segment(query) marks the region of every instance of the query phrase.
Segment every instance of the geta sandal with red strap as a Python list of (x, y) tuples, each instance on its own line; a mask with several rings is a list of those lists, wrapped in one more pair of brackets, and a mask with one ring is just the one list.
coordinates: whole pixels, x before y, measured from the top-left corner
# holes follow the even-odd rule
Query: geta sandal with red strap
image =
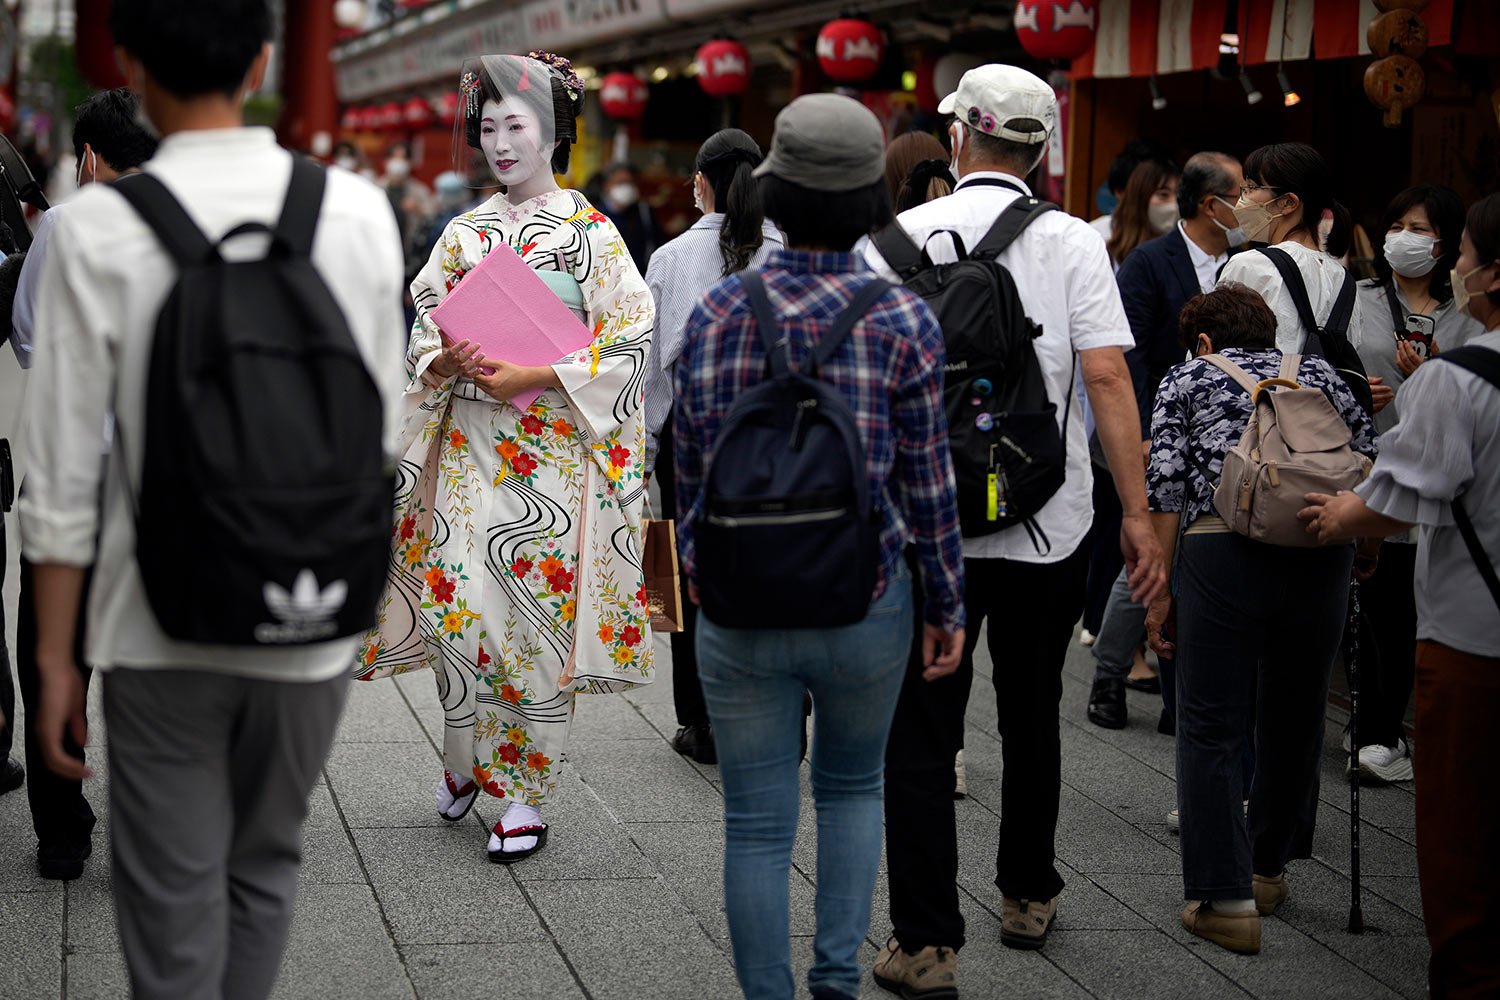
[[(487, 849), (488, 859), (493, 863), (508, 864), (532, 856), (546, 845), (548, 837), (548, 825), (543, 823), (531, 824), (507, 831), (500, 822), (493, 827), (493, 832), (501, 841), (499, 850)], [(535, 836), (537, 842), (529, 848), (515, 851), (505, 851), (504, 847), (506, 840)]]

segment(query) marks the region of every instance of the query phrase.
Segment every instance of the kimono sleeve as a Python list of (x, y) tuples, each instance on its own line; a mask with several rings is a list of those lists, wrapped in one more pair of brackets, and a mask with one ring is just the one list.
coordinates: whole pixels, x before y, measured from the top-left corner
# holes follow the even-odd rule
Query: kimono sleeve
[(595, 443), (620, 439), (622, 431), (641, 411), (655, 310), (651, 293), (613, 224), (597, 211), (586, 217), (585, 237), (590, 252), (589, 271), (579, 279), (594, 337), (590, 346), (552, 365), (575, 412)]
[(408, 343), (406, 357), (409, 380), (407, 392), (424, 394), (431, 388), (423, 382), (423, 375), (442, 349), (441, 333), (431, 314), (469, 269), (458, 225), (460, 217), (448, 223), (426, 262), (412, 282), (410, 290), (416, 314)]

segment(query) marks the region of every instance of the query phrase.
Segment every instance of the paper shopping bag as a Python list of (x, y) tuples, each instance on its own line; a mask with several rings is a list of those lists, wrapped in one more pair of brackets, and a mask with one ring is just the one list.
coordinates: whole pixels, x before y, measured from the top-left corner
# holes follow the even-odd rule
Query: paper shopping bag
[(679, 632), (683, 630), (680, 574), (675, 533), (675, 522), (671, 520), (645, 520), (646, 532), (643, 559), (644, 578), (647, 600), (647, 610), (653, 630), (659, 632)]

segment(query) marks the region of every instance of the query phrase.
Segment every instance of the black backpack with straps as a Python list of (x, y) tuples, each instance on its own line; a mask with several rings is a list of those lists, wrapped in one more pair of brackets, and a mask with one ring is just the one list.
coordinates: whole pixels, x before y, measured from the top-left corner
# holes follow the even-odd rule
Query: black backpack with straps
[[(1496, 564), (1485, 551), (1469, 515), (1459, 499), (1455, 498), (1451, 504), (1456, 526), (1497, 608), (1500, 609), (1500, 574), (1497, 574)], [(1467, 346), (1434, 356), (1434, 360), (1455, 364), (1489, 383), (1496, 391), (1500, 391), (1500, 353), (1485, 347)]]
[(1343, 379), (1362, 408), (1373, 418), (1373, 398), (1365, 368), (1357, 350), (1348, 337), (1356, 296), (1356, 279), (1347, 273), (1326, 322), (1321, 327), (1317, 322), (1303, 277), (1293, 257), (1285, 250), (1273, 246), (1255, 248), (1275, 265), (1296, 307), (1306, 338), (1302, 355), (1322, 355)]
[[(209, 241), (161, 181), (147, 173), (124, 178), (114, 185), (159, 238), (179, 273), (158, 314), (147, 369), (138, 500), (132, 491), (124, 435), (115, 435), (136, 527), (136, 554), (147, 600), (163, 632), (172, 639), (218, 645), (288, 647), (355, 635), (371, 626), (385, 581), (394, 483), (383, 449), (384, 406), (342, 312), (310, 257), (326, 179), (323, 168), (296, 157), (285, 205), (275, 229), (254, 222), (238, 226), (216, 243)], [(231, 239), (254, 233), (270, 235), (269, 252), (261, 259), (227, 261), (220, 250)]]
[(990, 230), (972, 250), (966, 250), (955, 232), (940, 230), (932, 235), (950, 235), (959, 260), (935, 265), (924, 247), (918, 247), (897, 221), (876, 235), (872, 242), (908, 288), (928, 302), (943, 329), (946, 354), (944, 407), (948, 423), (962, 535), (980, 537), (1023, 524), (1040, 552), (1051, 548), (1033, 518), (1066, 481), (1065, 440), (1033, 346), (1043, 329), (1026, 315), (1012, 275), (996, 259), (1036, 218), (1058, 207), (1023, 194), (1006, 207)]
[(865, 314), (892, 286), (877, 278), (862, 287), (810, 352), (802, 369), (791, 367), (788, 345), (758, 273), (748, 270), (739, 273), (766, 352), (768, 378), (738, 396), (723, 420), (703, 482), (701, 514), (694, 530), (697, 581), (703, 613), (717, 625), (733, 628), (834, 628), (865, 619), (878, 580), (880, 524), (870, 491), (865, 449), (853, 413), (840, 390), (818, 379), (818, 371)]

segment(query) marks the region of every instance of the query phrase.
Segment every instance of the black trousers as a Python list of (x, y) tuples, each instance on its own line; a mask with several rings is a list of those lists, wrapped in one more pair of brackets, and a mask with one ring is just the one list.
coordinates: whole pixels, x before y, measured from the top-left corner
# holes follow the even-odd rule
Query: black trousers
[(1119, 541), (1123, 512), (1112, 476), (1104, 469), (1096, 465), (1094, 469), (1093, 504), (1094, 512), (1093, 525), (1084, 543), (1090, 554), (1082, 627), (1095, 635), (1100, 632), (1110, 593), (1124, 563)]
[(1054, 843), (1060, 792), (1059, 706), (1062, 690), (1062, 666), (1083, 604), (1089, 549), (1084, 545), (1057, 564), (1032, 564), (996, 559), (965, 559), (967, 641), (962, 663), (953, 675), (930, 683), (922, 679), (919, 626), (887, 749), (885, 810), (892, 925), (898, 942), (909, 953), (928, 946), (963, 947), (964, 931), (957, 890), (958, 850), (954, 802), (954, 754), (963, 744), (964, 719), (974, 672), (973, 655), (986, 620), (1002, 745), (1003, 773), (996, 885), (1010, 898), (1043, 901), (1058, 895), (1064, 883), (1056, 868)]
[[(683, 613), (683, 631), (669, 635), (672, 651), (674, 703), (679, 726), (708, 725), (709, 719), (697, 666), (695, 642), (698, 607), (689, 600), (686, 591), (686, 577), (683, 573), (681, 602)], [(664, 517), (671, 519), (680, 515), (675, 479), (674, 448), (673, 442), (674, 422), (670, 416), (662, 429), (659, 441), (655, 474), (662, 502)]]
[(1383, 544), (1376, 574), (1361, 586), (1362, 617), (1359, 734), (1361, 744), (1393, 746), (1403, 737), (1406, 708), (1412, 694), (1415, 672), (1417, 615), (1414, 592), (1415, 544), (1389, 543)]
[(6, 531), (3, 512), (0, 512), (0, 717), (0, 761), (0, 765), (4, 764), (14, 745), (15, 705), (15, 684), (12, 674), (4, 612), (3, 583), (7, 564)]
[[(18, 612), (16, 661), (21, 693), (28, 721), (24, 735), (27, 790), (34, 829), (40, 846), (75, 843), (88, 839), (97, 820), (83, 792), (82, 783), (58, 777), (48, 769), (42, 757), (32, 724), (38, 703), (37, 638), (33, 566), (22, 556)], [(80, 627), (75, 638), (74, 657), (82, 678), (86, 695), (92, 672), (84, 663), (84, 629)], [(64, 749), (79, 760), (85, 760), (84, 750), (65, 734)], [(85, 579), (81, 605), (86, 608), (92, 572)]]

